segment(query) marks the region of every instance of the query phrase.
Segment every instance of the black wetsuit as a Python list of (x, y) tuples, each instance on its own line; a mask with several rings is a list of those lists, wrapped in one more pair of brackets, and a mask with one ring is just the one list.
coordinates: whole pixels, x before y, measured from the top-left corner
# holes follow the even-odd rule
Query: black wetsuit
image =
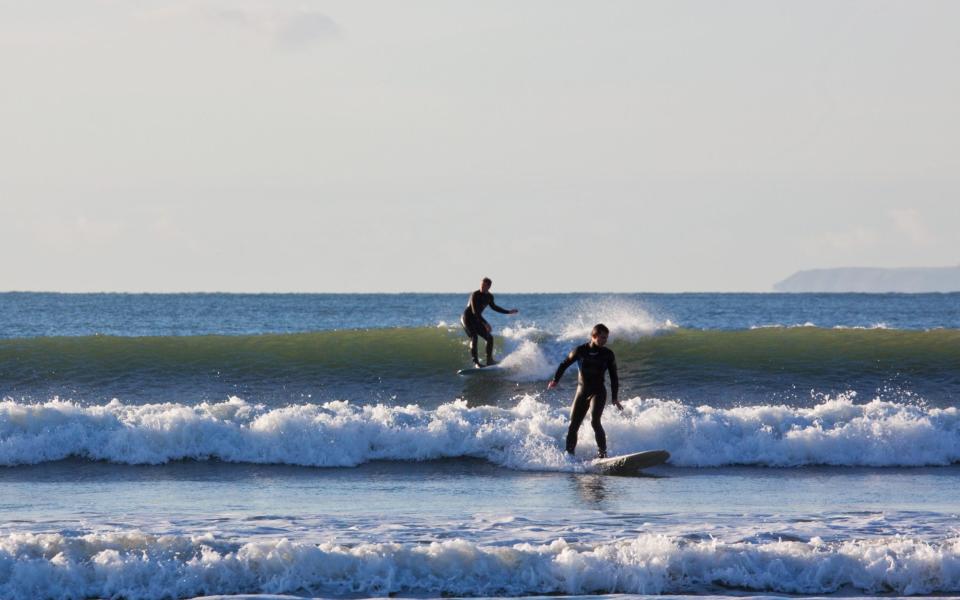
[(470, 352), (474, 363), (479, 364), (477, 353), (478, 336), (484, 338), (486, 342), (486, 358), (487, 364), (493, 364), (493, 338), (488, 329), (488, 323), (482, 316), (483, 310), (488, 306), (495, 311), (508, 315), (510, 311), (496, 305), (492, 293), (476, 290), (471, 295), (461, 318), (461, 322), (466, 334), (470, 339)]
[(606, 456), (606, 436), (601, 424), (601, 416), (606, 402), (605, 374), (608, 370), (610, 375), (612, 397), (615, 402), (618, 397), (619, 383), (614, 353), (607, 348), (586, 343), (574, 349), (559, 366), (553, 380), (558, 382), (567, 368), (577, 361), (579, 368), (578, 386), (571, 410), (571, 419), (566, 439), (566, 449), (571, 455), (575, 451), (579, 429), (592, 403), (591, 424), (594, 430), (600, 457)]

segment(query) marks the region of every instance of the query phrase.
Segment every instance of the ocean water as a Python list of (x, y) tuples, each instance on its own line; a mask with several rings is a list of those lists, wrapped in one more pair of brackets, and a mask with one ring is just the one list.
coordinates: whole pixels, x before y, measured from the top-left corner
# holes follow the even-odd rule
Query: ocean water
[[(499, 305), (521, 309), (516, 317), (489, 313), (503, 370), (459, 377), (470, 358), (457, 320), (468, 295), (250, 295), (0, 294), (0, 598), (184, 598), (259, 594), (325, 598), (398, 597), (910, 595), (960, 595), (960, 411), (960, 295), (598, 294), (512, 294), (495, 290)], [(589, 425), (581, 430), (577, 458), (566, 457), (562, 446), (576, 374), (573, 366), (555, 391), (544, 389), (557, 364), (599, 322), (607, 323), (619, 365), (624, 412), (608, 407), (603, 416), (611, 454), (666, 448), (672, 460), (637, 477), (601, 477), (584, 466), (597, 450)]]

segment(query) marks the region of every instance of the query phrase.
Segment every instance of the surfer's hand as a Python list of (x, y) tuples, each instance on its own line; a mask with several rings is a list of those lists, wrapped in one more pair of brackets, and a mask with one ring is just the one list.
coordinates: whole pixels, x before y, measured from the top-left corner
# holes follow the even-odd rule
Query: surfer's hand
[(620, 401), (616, 399), (615, 398), (612, 402), (620, 411), (624, 410), (624, 408)]
[(553, 389), (557, 386), (557, 382), (553, 380), (552, 380), (548, 382), (547, 387), (549, 389)]
[(517, 309), (513, 309), (509, 311), (509, 314), (518, 314), (519, 312), (519, 310)]

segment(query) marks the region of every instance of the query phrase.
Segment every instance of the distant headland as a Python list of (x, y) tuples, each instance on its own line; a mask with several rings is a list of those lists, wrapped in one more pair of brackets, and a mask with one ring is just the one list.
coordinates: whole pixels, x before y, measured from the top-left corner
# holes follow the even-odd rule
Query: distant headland
[(774, 289), (779, 292), (848, 292), (881, 293), (894, 292), (907, 293), (960, 292), (960, 265), (951, 267), (921, 268), (834, 268), (802, 270), (775, 284)]

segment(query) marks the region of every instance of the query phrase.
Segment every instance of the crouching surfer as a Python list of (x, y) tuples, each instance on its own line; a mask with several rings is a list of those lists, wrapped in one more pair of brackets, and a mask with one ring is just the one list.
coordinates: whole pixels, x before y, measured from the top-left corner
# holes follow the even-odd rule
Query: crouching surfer
[[(461, 323), (466, 334), (470, 339), (470, 351), (473, 362), (476, 367), (489, 366), (497, 363), (493, 358), (493, 339), (491, 325), (482, 317), (482, 313), (488, 306), (495, 311), (504, 314), (518, 314), (518, 309), (505, 309), (495, 304), (493, 295), (489, 291), (492, 285), (492, 279), (485, 277), (481, 283), (481, 287), (470, 295), (469, 301), (461, 317)], [(478, 359), (478, 337), (482, 337), (486, 343), (486, 365), (482, 365)]]

